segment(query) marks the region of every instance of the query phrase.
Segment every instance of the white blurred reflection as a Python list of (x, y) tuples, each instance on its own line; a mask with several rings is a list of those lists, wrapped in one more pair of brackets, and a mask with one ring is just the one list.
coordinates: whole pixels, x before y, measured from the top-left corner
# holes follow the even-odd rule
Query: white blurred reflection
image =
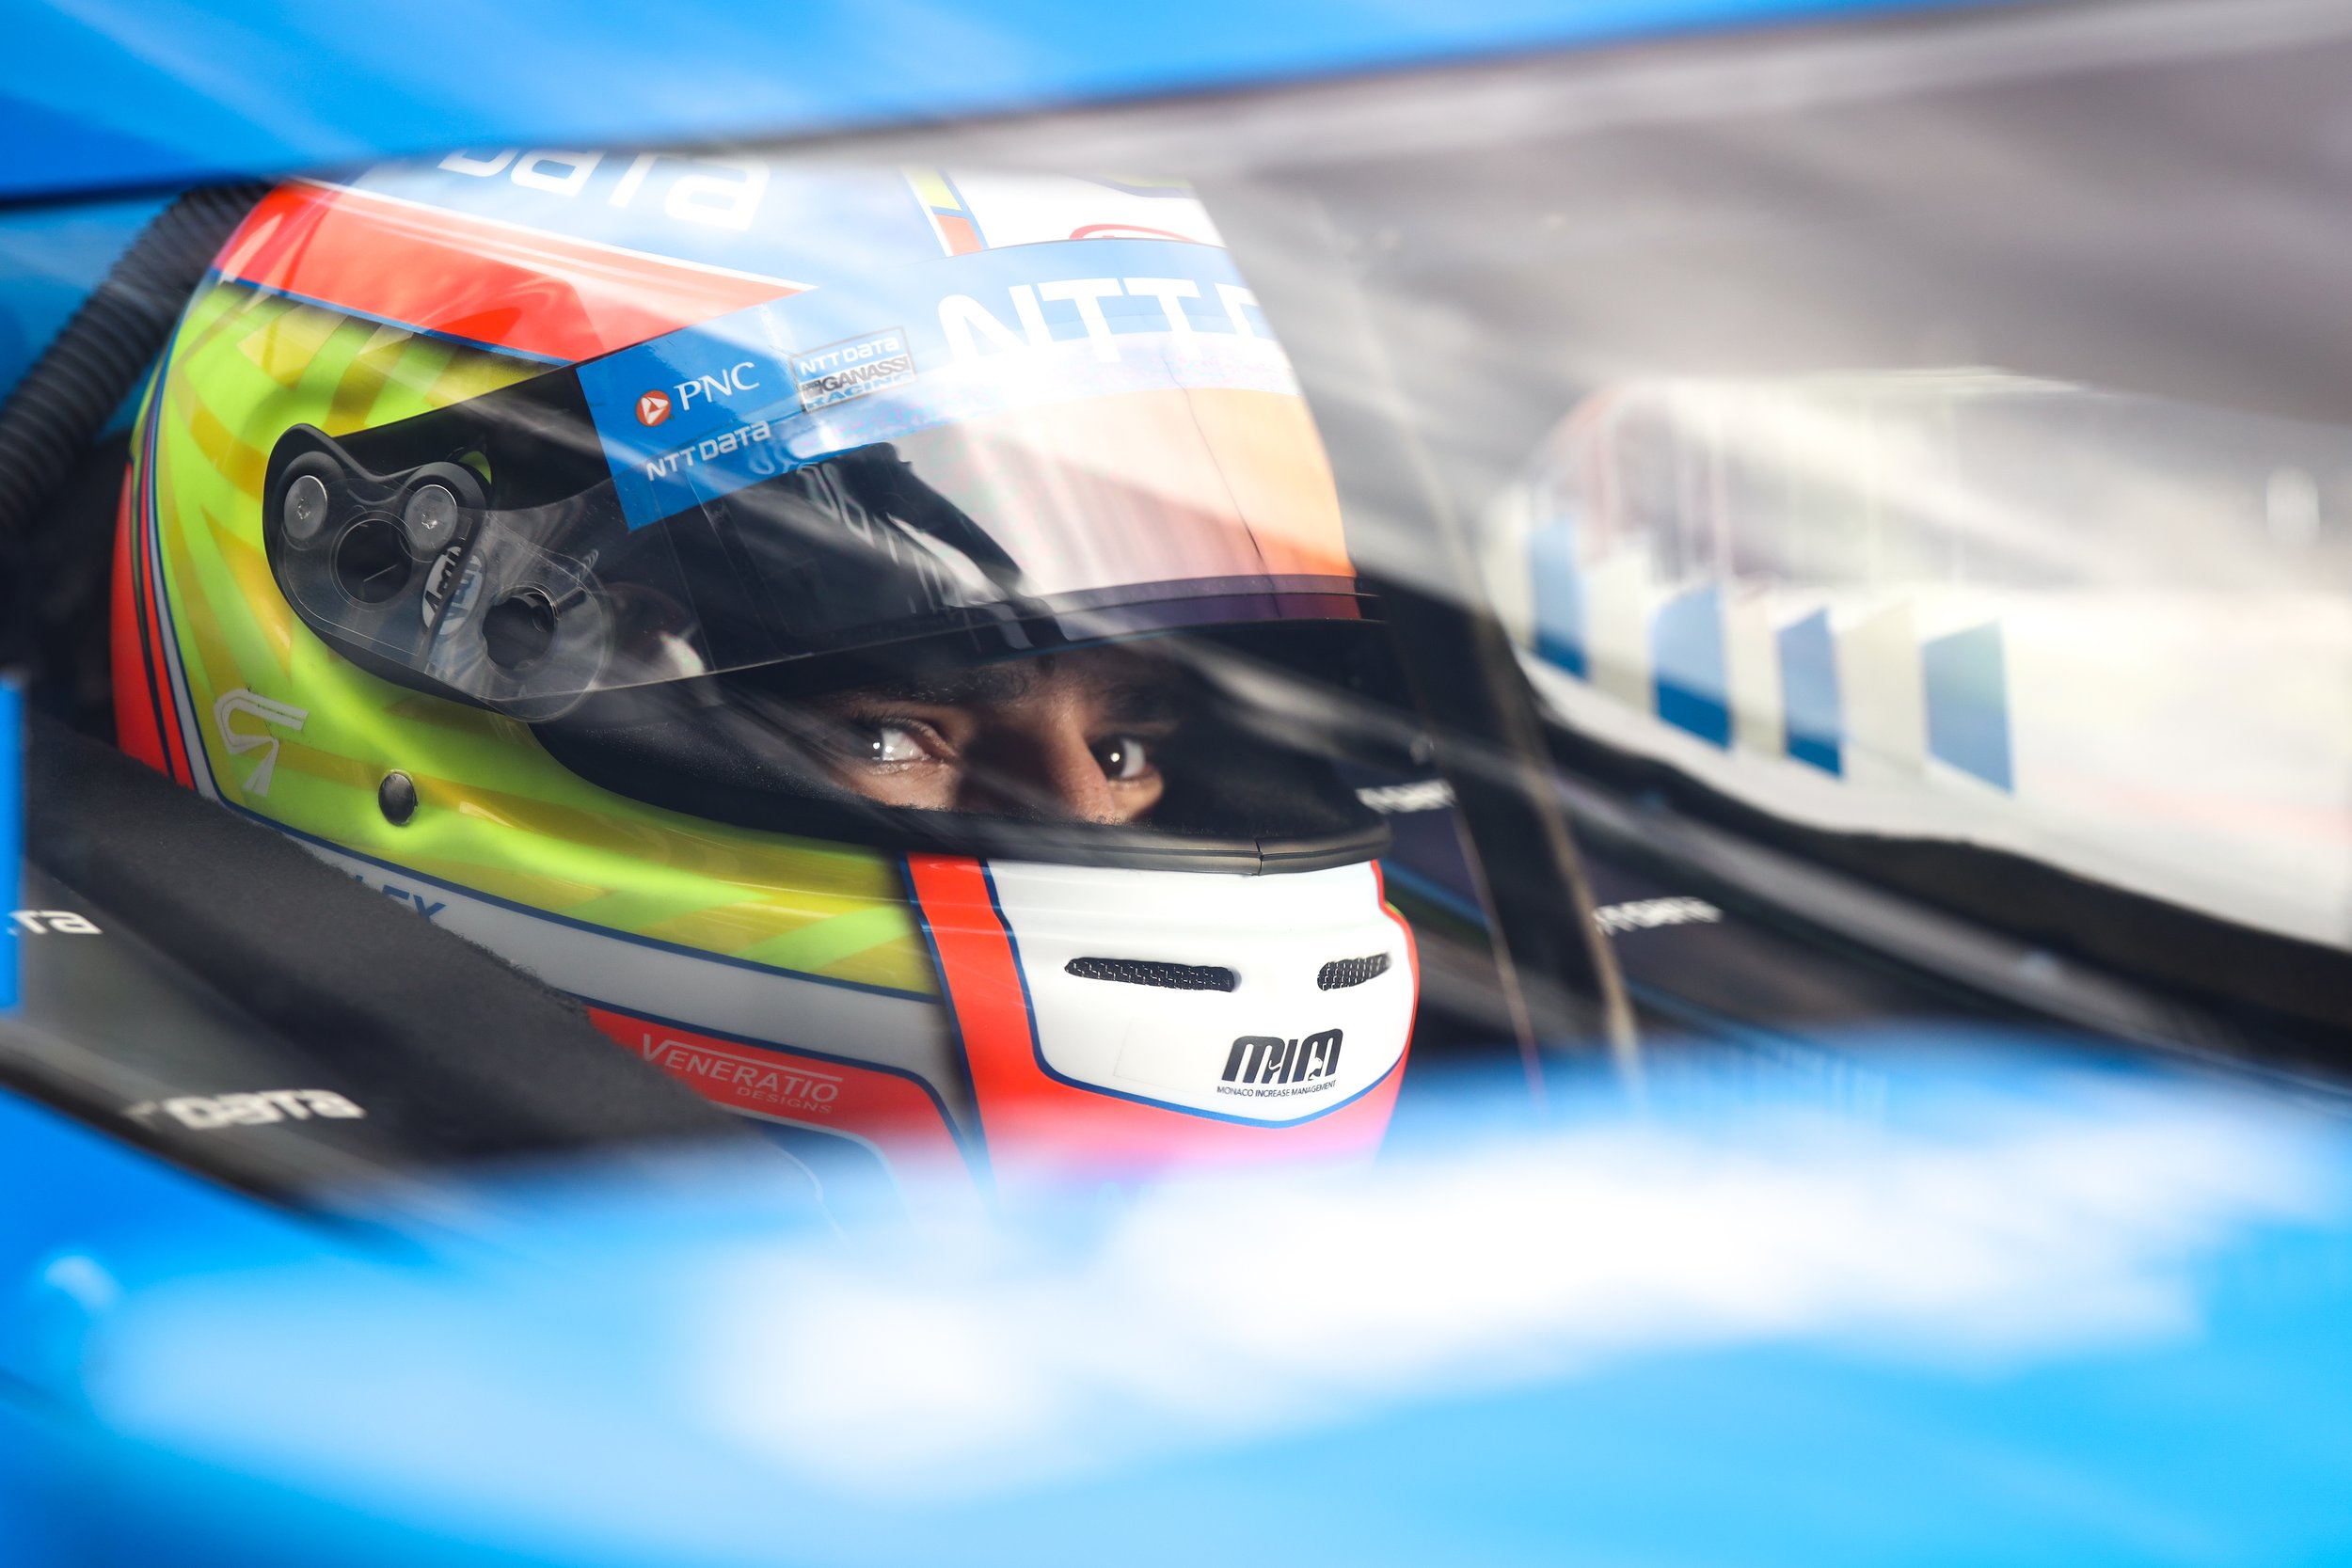
[(803, 1476), (860, 1492), (954, 1496), (1089, 1473), (1171, 1449), (1216, 1446), (1362, 1417), (1386, 1406), (1578, 1375), (1645, 1354), (1704, 1347), (1856, 1339), (1899, 1354), (1982, 1366), (2196, 1333), (2195, 1261), (2239, 1227), (2337, 1213), (2340, 1183), (2294, 1127), (2211, 1099), (2201, 1104), (2126, 1086), (2074, 1085), (2061, 1098), (1956, 1116), (1938, 1132), (1899, 1133), (1812, 1113), (1766, 1116), (1707, 1130), (1624, 1121), (1563, 1134), (1490, 1138), (1389, 1163), (1368, 1177), (1283, 1171), (1148, 1193), (1077, 1241), (974, 1235), (948, 1263), (910, 1270), (834, 1259), (747, 1256), (701, 1282), (719, 1308), (704, 1344), (702, 1388), (715, 1421)]
[(1592, 394), (1566, 417), (1484, 519), (1486, 573), (1548, 701), (1567, 722), (1614, 746), (1661, 759), (1740, 800), (1812, 827), (1963, 842), (2020, 853), (2105, 883), (2264, 929), (2343, 947), (2352, 939), (2352, 430), (1978, 370), (1753, 380), (1635, 382)]

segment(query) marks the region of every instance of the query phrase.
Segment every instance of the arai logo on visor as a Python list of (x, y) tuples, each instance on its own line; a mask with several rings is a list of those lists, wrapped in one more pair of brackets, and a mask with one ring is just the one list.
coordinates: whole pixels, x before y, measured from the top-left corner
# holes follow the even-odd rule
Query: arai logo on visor
[(665, 392), (656, 389), (643, 392), (636, 401), (636, 418), (641, 424), (650, 427), (662, 423), (670, 417), (672, 410), (671, 399)]

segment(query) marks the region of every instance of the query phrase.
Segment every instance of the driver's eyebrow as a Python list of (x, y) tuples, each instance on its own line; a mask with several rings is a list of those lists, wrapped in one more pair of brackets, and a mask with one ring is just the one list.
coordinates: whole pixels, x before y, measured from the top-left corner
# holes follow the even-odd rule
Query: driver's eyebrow
[[(902, 703), (912, 705), (960, 706), (1017, 702), (1030, 695), (1066, 666), (1057, 664), (1056, 656), (1050, 656), (934, 676), (914, 676), (878, 682), (837, 696), (832, 702)], [(1187, 705), (1184, 679), (1174, 671), (1143, 671), (1117, 674), (1096, 687), (1103, 708), (1123, 721), (1139, 722), (1180, 719)]]
[(1038, 686), (1041, 673), (1034, 661), (1022, 661), (932, 676), (912, 676), (882, 681), (837, 694), (836, 700), (896, 702), (920, 705), (951, 706), (1018, 700)]
[(1102, 706), (1115, 719), (1134, 722), (1156, 722), (1182, 719), (1188, 705), (1185, 692), (1179, 681), (1171, 675), (1155, 678), (1145, 676), (1120, 680), (1103, 689)]

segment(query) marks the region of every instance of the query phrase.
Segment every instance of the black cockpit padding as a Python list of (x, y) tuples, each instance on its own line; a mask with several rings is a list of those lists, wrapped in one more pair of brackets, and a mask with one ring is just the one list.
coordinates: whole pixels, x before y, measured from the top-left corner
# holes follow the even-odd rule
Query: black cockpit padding
[[(308, 1062), (365, 1104), (373, 1141), (425, 1162), (686, 1139), (750, 1140), (744, 1125), (596, 1031), (578, 1003), (315, 858), (290, 838), (177, 785), (131, 757), (37, 715), (30, 718), (26, 761), (26, 853), (35, 865), (89, 897), (278, 1037), (278, 1058)], [(187, 1092), (298, 1085), (210, 1085), (201, 1061), (186, 1063)]]

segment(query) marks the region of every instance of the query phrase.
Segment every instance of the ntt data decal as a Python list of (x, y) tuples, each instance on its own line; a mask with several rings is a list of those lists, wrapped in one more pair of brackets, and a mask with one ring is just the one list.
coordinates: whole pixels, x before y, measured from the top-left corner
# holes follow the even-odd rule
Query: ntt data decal
[(577, 370), (629, 526), (636, 528), (845, 451), (898, 438), (920, 429), (1015, 406), (1156, 388), (1233, 387), (1294, 392), (1296, 386), (1252, 295), (1219, 247), (1179, 240), (1090, 240), (1023, 245), (919, 262), (764, 303), (581, 364)]

